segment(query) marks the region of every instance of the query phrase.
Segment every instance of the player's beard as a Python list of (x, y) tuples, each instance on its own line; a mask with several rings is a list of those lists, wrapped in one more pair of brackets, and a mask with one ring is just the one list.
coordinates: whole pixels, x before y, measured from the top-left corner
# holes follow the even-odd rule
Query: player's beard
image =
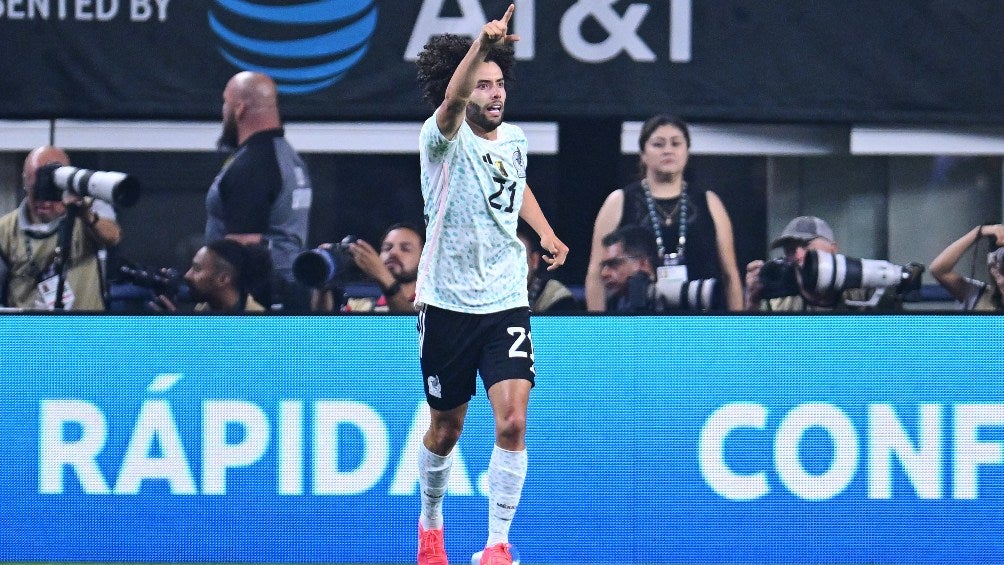
[(466, 117), (468, 122), (487, 133), (496, 130), (502, 122), (502, 114), (497, 121), (492, 120), (485, 115), (485, 110), (486, 106), (479, 106), (473, 102), (469, 102), (466, 109)]
[(238, 138), (238, 130), (236, 118), (232, 112), (224, 118), (222, 132), (217, 143), (217, 147), (222, 151), (232, 151), (236, 149), (239, 143)]

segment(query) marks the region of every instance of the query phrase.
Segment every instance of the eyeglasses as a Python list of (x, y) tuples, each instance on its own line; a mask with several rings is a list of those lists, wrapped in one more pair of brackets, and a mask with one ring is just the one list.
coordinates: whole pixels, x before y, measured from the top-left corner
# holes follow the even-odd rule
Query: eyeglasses
[(635, 260), (640, 259), (640, 256), (634, 255), (625, 255), (606, 259), (601, 262), (601, 268), (607, 268), (614, 269), (619, 267), (627, 260)]

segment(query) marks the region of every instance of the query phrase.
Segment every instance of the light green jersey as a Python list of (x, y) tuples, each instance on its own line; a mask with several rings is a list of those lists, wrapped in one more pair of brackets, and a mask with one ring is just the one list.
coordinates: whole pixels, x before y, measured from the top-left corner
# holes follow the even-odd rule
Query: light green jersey
[(526, 184), (527, 139), (519, 127), (504, 123), (499, 126), (497, 139), (493, 141), (477, 137), (465, 121), (453, 140), (447, 140), (440, 132), (434, 115), (423, 124), (420, 136), (421, 184), (424, 201), (427, 240), (421, 256), (417, 285), (416, 304), (425, 304), (465, 313), (491, 313), (528, 305), (526, 251), (515, 233)]

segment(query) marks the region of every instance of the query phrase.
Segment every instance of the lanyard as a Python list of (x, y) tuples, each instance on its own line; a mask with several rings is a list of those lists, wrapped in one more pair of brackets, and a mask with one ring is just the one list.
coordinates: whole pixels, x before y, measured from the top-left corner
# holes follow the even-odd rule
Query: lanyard
[[(53, 263), (54, 257), (50, 256), (49, 258), (35, 257), (35, 251), (32, 242), (32, 238), (30, 235), (24, 234), (24, 240), (26, 257), (30, 266), (32, 267), (36, 275), (43, 274), (46, 269)], [(44, 268), (39, 266), (41, 264), (47, 265)], [(56, 249), (58, 251), (58, 243)]]
[(645, 196), (650, 218), (655, 236), (659, 255), (663, 260), (663, 265), (674, 265), (685, 264), (684, 248), (686, 241), (686, 223), (688, 211), (687, 192), (687, 183), (683, 182), (679, 202), (678, 236), (677, 252), (668, 254), (662, 237), (662, 226), (655, 208), (655, 203), (647, 179), (642, 179), (641, 184)]

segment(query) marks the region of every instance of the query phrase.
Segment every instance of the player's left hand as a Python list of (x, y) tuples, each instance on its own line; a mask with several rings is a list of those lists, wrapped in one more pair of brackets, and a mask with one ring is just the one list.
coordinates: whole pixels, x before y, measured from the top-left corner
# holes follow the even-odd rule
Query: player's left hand
[(568, 246), (559, 239), (553, 234), (541, 237), (541, 246), (547, 253), (543, 254), (542, 258), (548, 265), (547, 270), (552, 271), (563, 265), (566, 261), (569, 250)]
[(483, 45), (489, 45), (517, 42), (521, 38), (517, 35), (508, 33), (509, 22), (514, 12), (515, 8), (515, 4), (510, 4), (502, 18), (498, 20), (493, 20), (485, 24), (481, 32), (480, 39)]

